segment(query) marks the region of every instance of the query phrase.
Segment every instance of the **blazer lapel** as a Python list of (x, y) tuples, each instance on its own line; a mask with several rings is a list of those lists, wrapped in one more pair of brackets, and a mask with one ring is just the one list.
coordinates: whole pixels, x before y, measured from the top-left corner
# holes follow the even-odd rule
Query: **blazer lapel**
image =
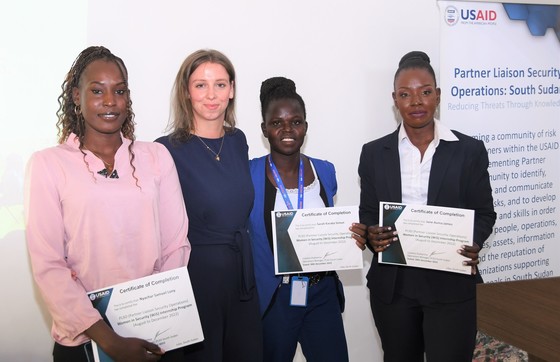
[(428, 205), (436, 205), (436, 201), (447, 171), (454, 156), (456, 149), (454, 142), (440, 141), (440, 142), (433, 157), (428, 188)]
[(382, 159), (385, 163), (382, 168), (386, 174), (385, 180), (387, 184), (387, 188), (389, 192), (389, 200), (379, 200), (382, 201), (389, 201), (398, 200), (398, 202), (402, 202), (401, 176), (400, 167), (400, 161), (398, 149), (398, 128), (387, 140), (383, 147), (384, 153)]

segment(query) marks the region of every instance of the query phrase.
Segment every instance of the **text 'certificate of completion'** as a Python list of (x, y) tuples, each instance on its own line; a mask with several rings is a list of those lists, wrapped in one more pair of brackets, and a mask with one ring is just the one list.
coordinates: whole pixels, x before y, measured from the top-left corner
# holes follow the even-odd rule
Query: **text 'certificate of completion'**
[(272, 222), (275, 274), (285, 274), (303, 272), (316, 272), (334, 270), (357, 269), (363, 268), (362, 251), (357, 247), (349, 229), (353, 223), (359, 220), (357, 205), (350, 207), (340, 207), (288, 210), (282, 211), (272, 211)]
[(402, 265), (432, 269), (467, 274), (471, 274), (471, 266), (465, 266), (461, 263), (467, 259), (456, 252), (463, 245), (473, 245), (474, 210), (420, 205), (411, 205), (398, 203), (380, 202), (380, 226), (390, 226), (398, 232), (398, 239), (382, 252), (378, 253), (378, 262), (383, 263)]
[[(94, 307), (100, 312), (104, 319), (119, 336), (141, 338), (158, 345), (166, 351), (189, 345), (203, 340), (203, 334), (189, 275), (186, 267), (179, 268), (118, 284), (87, 293)], [(92, 341), (94, 356), (96, 361), (107, 362), (112, 360)]]

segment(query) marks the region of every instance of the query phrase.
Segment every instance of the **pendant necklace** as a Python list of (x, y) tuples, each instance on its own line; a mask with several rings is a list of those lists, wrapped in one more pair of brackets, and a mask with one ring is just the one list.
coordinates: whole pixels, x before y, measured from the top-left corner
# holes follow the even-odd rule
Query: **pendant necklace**
[(82, 147), (86, 150), (89, 150), (93, 154), (99, 159), (103, 162), (104, 165), (107, 170), (112, 170), (113, 166), (113, 163), (108, 163), (110, 162), (105, 161), (105, 159), (98, 154), (92, 150), (85, 147)]
[(207, 149), (209, 151), (214, 155), (214, 159), (217, 161), (220, 161), (220, 154), (222, 150), (223, 144), (224, 144), (225, 134), (222, 137), (222, 139), (220, 147), (217, 153), (208, 146), (202, 139), (202, 138), (195, 134), (195, 135), (202, 143)]
[(114, 163), (110, 163), (108, 162), (102, 157), (97, 153), (90, 149), (88, 149), (84, 144), (83, 149), (89, 151), (100, 160), (101, 160), (104, 165), (104, 169), (97, 172), (99, 174), (107, 178), (118, 179), (119, 177), (117, 172), (113, 167)]

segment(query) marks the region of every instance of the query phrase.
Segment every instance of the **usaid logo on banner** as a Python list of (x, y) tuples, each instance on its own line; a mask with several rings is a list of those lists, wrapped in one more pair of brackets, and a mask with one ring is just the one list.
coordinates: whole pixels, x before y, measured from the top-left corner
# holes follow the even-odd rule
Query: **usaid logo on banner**
[(448, 6), (445, 10), (444, 14), (445, 20), (446, 23), (451, 26), (456, 25), (459, 19), (459, 13), (456, 7), (452, 6)]
[(104, 290), (106, 291), (102, 291), (95, 293), (90, 294), (89, 297), (91, 301), (94, 301), (99, 298), (102, 298), (110, 294), (110, 290)]
[(399, 210), (399, 211), (403, 209), (403, 206), (401, 205), (393, 205), (385, 204), (384, 207), (385, 210)]
[(453, 6), (448, 6), (445, 10), (444, 15), (446, 23), (450, 26), (456, 25), (459, 21), (463, 24), (472, 25), (495, 25), (497, 18), (497, 14), (495, 10), (470, 9), (465, 9), (461, 8), (460, 10)]

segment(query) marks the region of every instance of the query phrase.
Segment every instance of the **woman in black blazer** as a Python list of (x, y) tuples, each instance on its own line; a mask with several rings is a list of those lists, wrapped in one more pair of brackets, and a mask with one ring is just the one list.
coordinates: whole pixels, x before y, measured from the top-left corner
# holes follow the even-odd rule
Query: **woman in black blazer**
[[(475, 344), (476, 332), (476, 283), (482, 281), (477, 268), (479, 251), (491, 232), (496, 218), (488, 172), (488, 155), (483, 142), (449, 129), (433, 117), (440, 100), (440, 90), (436, 85), (435, 74), (427, 54), (415, 51), (404, 55), (395, 74), (393, 98), (394, 103), (402, 118), (402, 124), (392, 133), (363, 146), (359, 168), (361, 183), (360, 212), (361, 223), (368, 225), (368, 248), (374, 252), (374, 258), (367, 276), (371, 307), (384, 352), (384, 361), (423, 362), (425, 355), (428, 362), (450, 362), (471, 361)], [(474, 241), (473, 246), (463, 246), (458, 252), (466, 258), (463, 264), (472, 266), (472, 275), (377, 263), (377, 253), (386, 250), (397, 239), (397, 232), (389, 227), (378, 227), (380, 201), (431, 205), (475, 210)]]

